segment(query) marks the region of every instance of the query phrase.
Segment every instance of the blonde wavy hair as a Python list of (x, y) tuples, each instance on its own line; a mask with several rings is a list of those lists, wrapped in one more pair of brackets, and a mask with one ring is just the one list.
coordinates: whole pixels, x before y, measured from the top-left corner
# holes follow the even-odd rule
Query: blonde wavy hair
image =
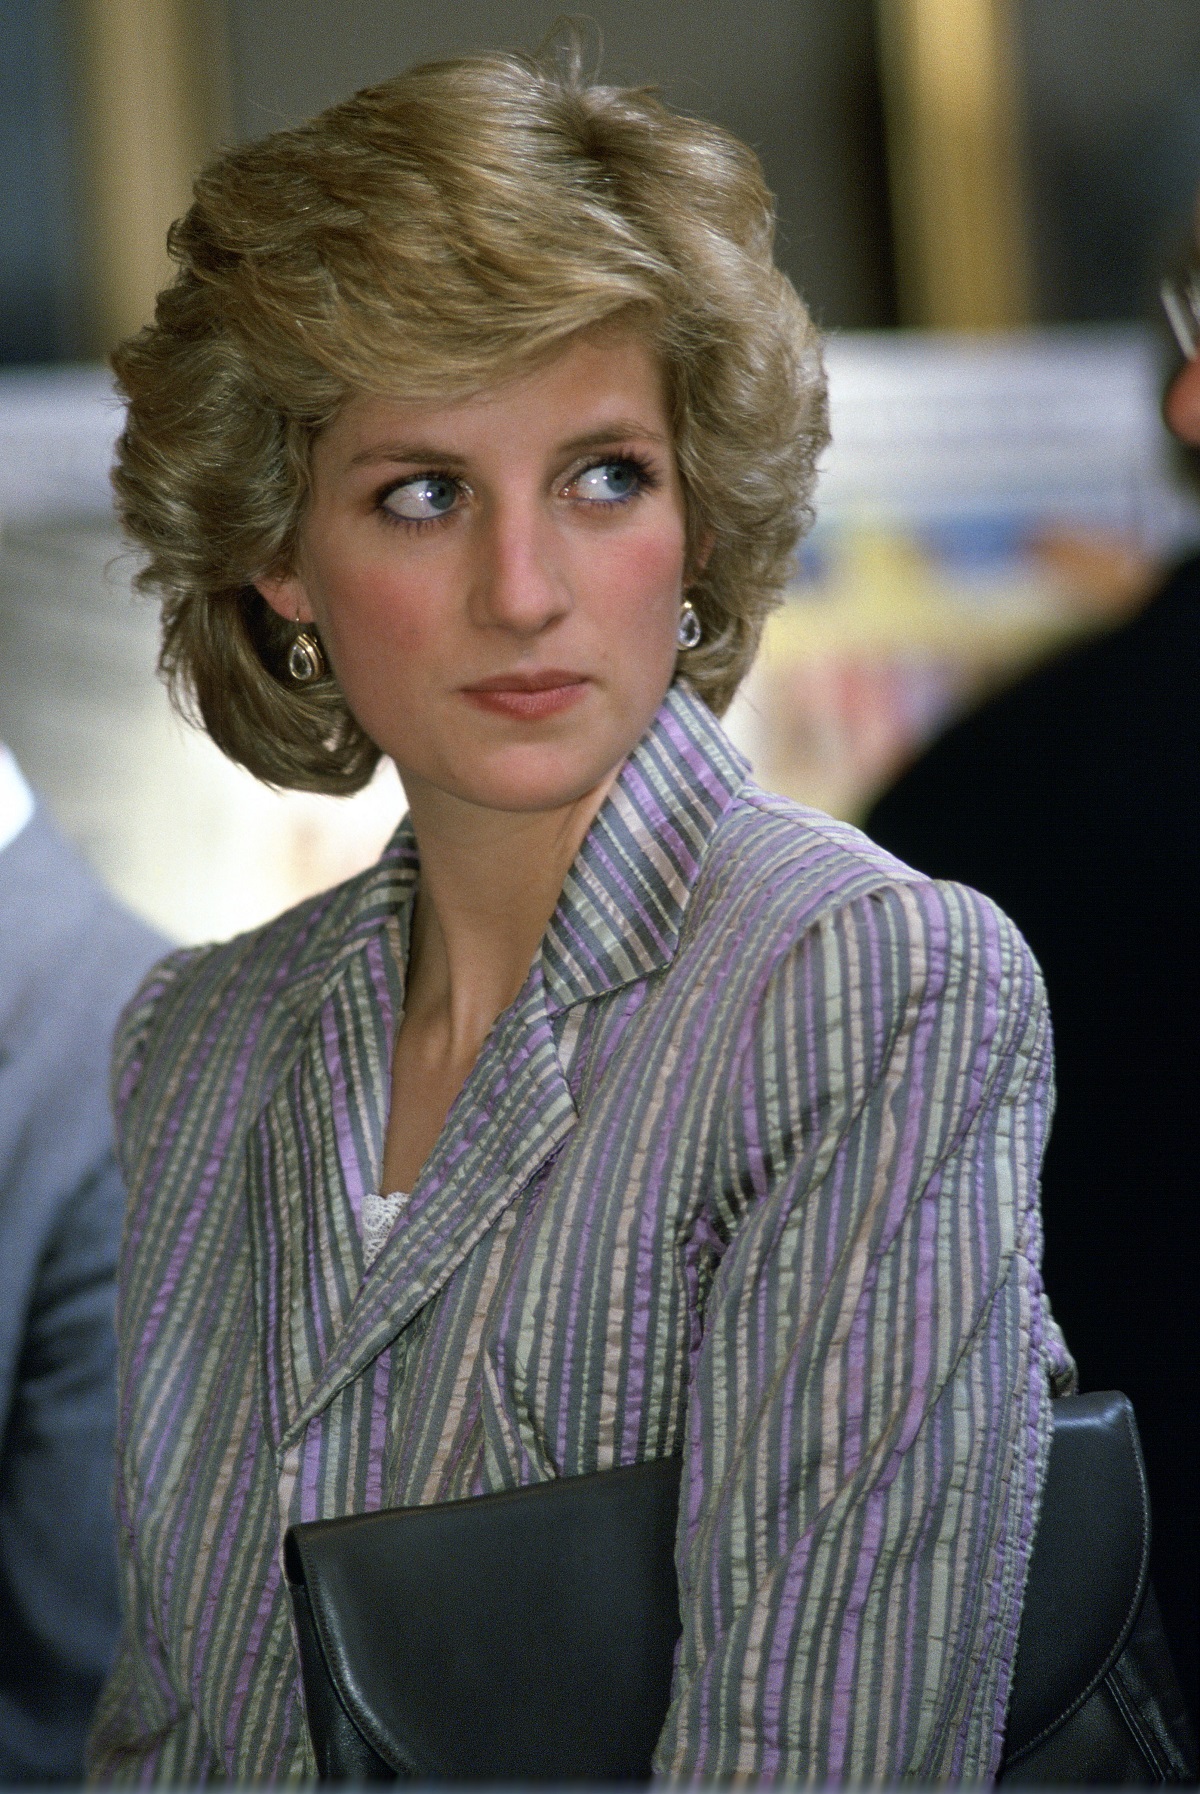
[(488, 54), (422, 65), (333, 107), (306, 124), (221, 153), (197, 179), (191, 210), (170, 229), (169, 249), (179, 271), (159, 297), (154, 320), (112, 357), (129, 408), (113, 474), (120, 517), (146, 558), (137, 583), (163, 600), (161, 667), (175, 699), (231, 757), (271, 784), (346, 794), (366, 783), (379, 757), (330, 675), (305, 688), (289, 682), (285, 660), (296, 631), (258, 595), (256, 577), (291, 569), (308, 496), (312, 443), (352, 393), (429, 401), (467, 396), (552, 353), (581, 331), (620, 324), (640, 331), (663, 365), (687, 512), (689, 555), (705, 540), (712, 548), (689, 593), (703, 625), (703, 644), (686, 655), (686, 680), (721, 715), (746, 672), (808, 521), (816, 458), (827, 437), (824, 382), (817, 336), (802, 302), (772, 260), (773, 204), (753, 151), (717, 126), (672, 111), (649, 90), (601, 85), (586, 75), (577, 34), (561, 34), (538, 55)]

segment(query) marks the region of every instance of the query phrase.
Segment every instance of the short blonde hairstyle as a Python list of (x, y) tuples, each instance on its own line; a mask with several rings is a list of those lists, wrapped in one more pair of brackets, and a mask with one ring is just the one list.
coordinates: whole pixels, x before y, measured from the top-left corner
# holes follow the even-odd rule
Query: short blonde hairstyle
[[(199, 718), (225, 753), (273, 785), (349, 793), (367, 781), (379, 757), (330, 675), (305, 688), (289, 682), (285, 660), (296, 631), (258, 595), (255, 578), (291, 569), (307, 500), (313, 440), (354, 392), (428, 401), (465, 397), (555, 352), (580, 331), (615, 325), (636, 328), (661, 358), (687, 512), (692, 599), (703, 626), (703, 643), (686, 655), (686, 680), (721, 715), (745, 674), (808, 521), (816, 458), (827, 437), (823, 371), (816, 334), (801, 300), (772, 260), (773, 206), (755, 155), (720, 127), (671, 111), (650, 90), (604, 86), (586, 76), (576, 38), (534, 56), (493, 53), (424, 65), (362, 92), (303, 125), (226, 151), (204, 170), (168, 244), (179, 272), (159, 297), (154, 320), (112, 358), (129, 409), (113, 475), (121, 520), (147, 558), (138, 584), (162, 595), (162, 668), (177, 703)], [(699, 542), (713, 544), (702, 571), (694, 567)]]

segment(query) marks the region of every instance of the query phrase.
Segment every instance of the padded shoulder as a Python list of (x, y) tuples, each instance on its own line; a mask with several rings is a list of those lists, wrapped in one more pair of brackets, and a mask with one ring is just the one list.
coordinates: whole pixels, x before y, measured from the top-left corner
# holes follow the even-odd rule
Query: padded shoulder
[(212, 1053), (228, 1056), (234, 1045), (245, 1044), (245, 1057), (265, 1072), (278, 1048), (306, 1018), (329, 977), (394, 910), (412, 876), (404, 856), (389, 850), (379, 862), (342, 884), (302, 902), (266, 924), (223, 943), (177, 951), (155, 966), (121, 1017), (114, 1046), (112, 1096), (121, 1162), (128, 1166), (132, 1139), (167, 1101), (174, 1102), (182, 1085)]
[(707, 909), (752, 902), (756, 910), (768, 905), (781, 937), (809, 928), (822, 914), (884, 887), (930, 883), (927, 877), (897, 859), (852, 825), (768, 792), (748, 781), (715, 830), (694, 895), (699, 923)]

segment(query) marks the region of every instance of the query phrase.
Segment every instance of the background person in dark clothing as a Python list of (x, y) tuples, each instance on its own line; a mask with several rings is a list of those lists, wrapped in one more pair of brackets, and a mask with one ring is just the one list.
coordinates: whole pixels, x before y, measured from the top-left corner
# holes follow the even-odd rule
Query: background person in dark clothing
[[(1197, 1711), (1200, 1406), (1196, 1319), (1200, 1301), (1200, 764), (1200, 557), (1182, 564), (1134, 621), (1035, 673), (949, 730), (873, 809), (865, 827), (878, 841), (925, 872), (971, 884), (996, 899), (1026, 935), (1044, 970), (1055, 1031), (1058, 1101), (1043, 1178), (1047, 1289), (1086, 1389), (1121, 1388), (1134, 1403), (1147, 1460), (1153, 1512), (1153, 1576), (1194, 1723)], [(1191, 359), (1172, 385), (1165, 408), (1168, 423), (1185, 441), (1200, 444), (1200, 360)]]

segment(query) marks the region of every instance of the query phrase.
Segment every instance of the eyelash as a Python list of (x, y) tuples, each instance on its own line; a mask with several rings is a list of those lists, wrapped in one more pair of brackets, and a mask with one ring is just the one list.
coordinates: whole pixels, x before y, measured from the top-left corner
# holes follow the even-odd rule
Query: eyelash
[(420, 532), (447, 524), (456, 514), (456, 509), (427, 518), (408, 518), (388, 509), (387, 500), (395, 493), (421, 479), (432, 480), (444, 480), (456, 485), (460, 484), (457, 477), (443, 470), (426, 469), (420, 474), (408, 476), (404, 479), (391, 482), (376, 495), (375, 506), (381, 518), (387, 525), (411, 532)]
[(660, 484), (659, 475), (647, 459), (635, 452), (625, 452), (614, 455), (605, 455), (591, 460), (572, 475), (571, 484), (575, 483), (589, 472), (602, 467), (632, 468), (636, 476), (637, 483), (634, 489), (627, 494), (607, 502), (605, 508), (613, 509), (625, 505), (645, 492), (657, 489)]
[[(659, 474), (643, 456), (634, 451), (595, 457), (573, 472), (568, 483), (573, 484), (595, 469), (608, 466), (633, 468), (638, 484), (629, 493), (600, 504), (588, 504), (590, 509), (616, 510), (623, 507), (645, 492), (657, 489), (661, 482)], [(444, 470), (424, 469), (421, 473), (390, 483), (376, 495), (376, 510), (387, 524), (409, 531), (423, 531), (449, 523), (456, 514), (456, 509), (427, 518), (408, 518), (388, 509), (386, 500), (405, 486), (421, 478), (445, 480), (459, 486), (458, 477)]]

